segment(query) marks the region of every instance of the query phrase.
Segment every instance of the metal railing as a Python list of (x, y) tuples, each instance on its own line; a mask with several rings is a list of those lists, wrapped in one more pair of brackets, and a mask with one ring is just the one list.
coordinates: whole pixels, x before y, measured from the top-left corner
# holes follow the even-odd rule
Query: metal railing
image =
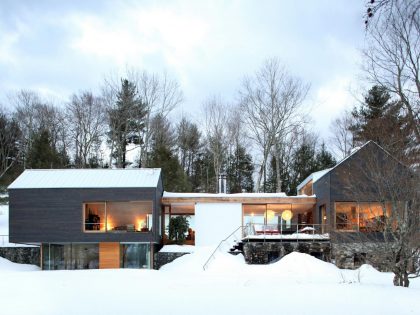
[(246, 239), (261, 239), (264, 241), (272, 239), (272, 240), (287, 241), (293, 240), (298, 242), (299, 240), (304, 241), (328, 240), (329, 238), (328, 230), (329, 226), (325, 224), (265, 224), (249, 223), (245, 226), (243, 238)]
[(235, 235), (236, 232), (238, 232), (238, 230), (242, 229), (241, 233), (241, 237), (238, 238), (242, 238), (244, 232), (243, 230), (244, 226), (240, 226), (234, 230), (231, 234), (221, 241), (212, 253), (203, 266), (203, 270), (205, 271), (208, 266), (209, 262), (214, 258), (215, 253), (219, 250), (222, 245), (223, 244), (227, 242), (231, 237)]

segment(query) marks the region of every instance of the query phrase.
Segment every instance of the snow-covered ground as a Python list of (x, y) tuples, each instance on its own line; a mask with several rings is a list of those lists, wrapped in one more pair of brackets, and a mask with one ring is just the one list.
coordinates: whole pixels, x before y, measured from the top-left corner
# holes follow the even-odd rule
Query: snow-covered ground
[(420, 280), (413, 281), (411, 288), (397, 288), (392, 286), (392, 274), (378, 272), (366, 264), (356, 271), (341, 270), (331, 264), (323, 262), (305, 254), (291, 253), (278, 262), (270, 265), (246, 265), (242, 256), (233, 256), (219, 251), (207, 270), (203, 271), (202, 266), (214, 248), (195, 248), (193, 253), (183, 256), (159, 270), (129, 270), (29, 271), (27, 266), (21, 266), (0, 260), (0, 286), (1, 314), (13, 315), (18, 314), (44, 315), (55, 314), (69, 315), (74, 314), (149, 314), (194, 315), (237, 314), (246, 315), (265, 314), (335, 314), (419, 314), (420, 306)]

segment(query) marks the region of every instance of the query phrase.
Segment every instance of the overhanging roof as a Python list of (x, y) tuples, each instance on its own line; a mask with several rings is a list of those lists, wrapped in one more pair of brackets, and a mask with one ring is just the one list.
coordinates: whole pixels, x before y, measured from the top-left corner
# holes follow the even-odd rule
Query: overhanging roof
[(7, 189), (31, 189), (54, 188), (142, 188), (140, 187), (149, 188), (157, 187), (160, 176), (161, 169), (155, 168), (142, 168), (138, 169), (69, 169), (25, 170)]
[(167, 205), (182, 203), (186, 204), (191, 203), (244, 203), (255, 204), (278, 203), (305, 204), (316, 204), (316, 196), (288, 196), (283, 193), (249, 193), (227, 194), (194, 193), (180, 193), (164, 192), (162, 199), (162, 204)]

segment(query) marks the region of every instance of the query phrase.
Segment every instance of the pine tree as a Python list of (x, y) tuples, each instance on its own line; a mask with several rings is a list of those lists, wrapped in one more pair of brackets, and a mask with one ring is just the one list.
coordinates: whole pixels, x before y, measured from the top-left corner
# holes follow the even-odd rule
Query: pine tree
[(62, 161), (62, 157), (53, 145), (52, 141), (51, 136), (48, 130), (42, 129), (34, 136), (34, 140), (28, 154), (27, 159), (27, 165), (31, 168), (37, 169), (41, 169), (58, 168), (63, 167)]
[(151, 128), (151, 149), (148, 167), (154, 167), (161, 168), (164, 175), (163, 180), (164, 187), (169, 191), (178, 191), (180, 192), (191, 191), (191, 186), (185, 173), (178, 160), (177, 156), (174, 151), (175, 136), (169, 121), (161, 115), (157, 115), (152, 119)]
[(246, 151), (244, 147), (238, 144), (234, 153), (230, 156), (227, 168), (227, 186), (230, 193), (252, 192), (254, 187), (253, 178), (254, 166), (253, 168), (252, 158)]
[(296, 151), (294, 155), (294, 160), (292, 168), (293, 172), (293, 177), (290, 183), (289, 194), (293, 195), (297, 195), (297, 187), (299, 183), (300, 183), (308, 176), (312, 173), (318, 170), (317, 165), (315, 147), (312, 143), (303, 142), (299, 148)]
[(317, 153), (315, 158), (316, 162), (316, 169), (318, 170), (322, 170), (330, 168), (336, 165), (337, 162), (330, 152), (326, 149), (324, 141), (321, 145), (320, 151)]
[(354, 139), (357, 144), (361, 145), (370, 140), (374, 141), (383, 147), (392, 154), (399, 157), (401, 153), (408, 148), (409, 140), (409, 127), (406, 119), (401, 113), (401, 103), (392, 101), (390, 95), (385, 88), (378, 86), (373, 86), (365, 97), (365, 102), (358, 107), (355, 107), (352, 114), (356, 122), (350, 128)]
[(110, 110), (109, 114), (110, 128), (109, 137), (113, 148), (115, 147), (113, 154), (116, 160), (117, 167), (122, 167), (123, 169), (126, 165), (126, 158), (127, 146), (129, 143), (140, 144), (142, 143), (142, 133), (145, 127), (145, 118), (147, 114), (146, 106), (138, 96), (137, 89), (134, 83), (129, 81), (126, 79), (121, 79), (121, 88), (117, 95), (117, 100), (114, 108)]

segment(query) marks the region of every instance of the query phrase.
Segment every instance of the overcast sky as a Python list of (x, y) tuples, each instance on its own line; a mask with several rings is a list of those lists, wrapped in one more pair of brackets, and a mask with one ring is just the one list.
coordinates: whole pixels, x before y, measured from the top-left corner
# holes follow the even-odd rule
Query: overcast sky
[(254, 73), (268, 57), (277, 57), (286, 65), (290, 72), (312, 85), (306, 102), (314, 121), (314, 131), (327, 138), (330, 122), (344, 107), (351, 108), (355, 102), (351, 90), (358, 89), (360, 73), (360, 54), (364, 41), (363, 11), (364, 1), (335, 0), (279, 1), (53, 1), (32, 1), (0, 0), (0, 101), (7, 105), (6, 95), (14, 90), (31, 89), (65, 102), (72, 93), (87, 89), (96, 92), (106, 74), (124, 69), (127, 65), (152, 72), (167, 71), (170, 76), (179, 81), (185, 96), (185, 102), (177, 110), (176, 115), (193, 113), (197, 118), (202, 102), (211, 95), (219, 95), (228, 102), (235, 103), (243, 76)]

